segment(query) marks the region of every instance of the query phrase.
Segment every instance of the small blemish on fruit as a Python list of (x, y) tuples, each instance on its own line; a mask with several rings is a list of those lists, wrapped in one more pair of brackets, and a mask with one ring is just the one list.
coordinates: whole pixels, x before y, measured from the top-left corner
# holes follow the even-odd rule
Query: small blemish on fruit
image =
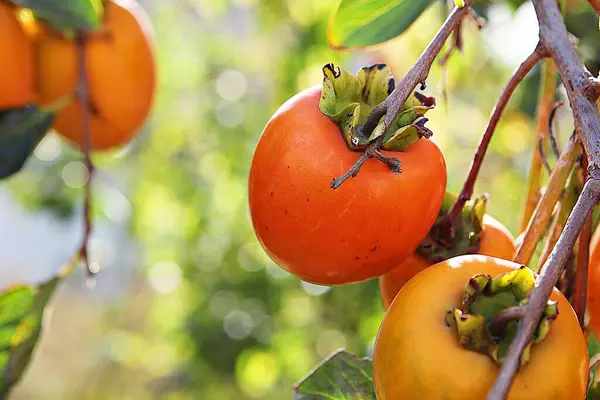
[(360, 258), (358, 255), (356, 258), (355, 256), (355, 260), (359, 260)]
[(310, 200), (307, 196), (306, 201), (309, 202), (310, 202)]
[(274, 192), (272, 190), (270, 193), (271, 198), (272, 197), (274, 196)]
[(287, 169), (290, 169), (290, 167), (291, 166), (287, 165)]
[(285, 213), (287, 215), (288, 215), (288, 211), (286, 208)]
[(371, 252), (375, 252), (377, 250), (378, 246), (374, 246), (371, 250)]

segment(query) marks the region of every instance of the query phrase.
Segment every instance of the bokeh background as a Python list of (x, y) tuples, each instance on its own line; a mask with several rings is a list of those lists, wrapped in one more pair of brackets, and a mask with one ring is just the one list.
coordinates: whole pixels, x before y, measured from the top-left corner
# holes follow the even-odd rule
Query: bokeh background
[[(94, 185), (94, 231), (90, 249), (92, 259), (102, 270), (95, 282), (86, 281), (81, 271), (72, 274), (57, 292), (46, 315), (44, 334), (28, 371), (11, 398), (16, 400), (33, 399), (170, 399), (292, 399), (292, 385), (321, 359), (342, 346), (359, 355), (369, 355), (383, 313), (376, 281), (331, 288), (304, 283), (278, 268), (262, 251), (252, 231), (247, 204), (247, 177), (253, 149), (264, 125), (280, 104), (299, 90), (321, 82), (321, 66), (331, 61), (352, 72), (376, 62), (388, 62), (398, 79), (412, 65), (447, 13), (446, 2), (438, 1), (406, 34), (374, 50), (335, 53), (326, 46), (326, 22), (339, 0), (145, 0), (140, 2), (154, 22), (159, 83), (153, 116), (140, 136), (124, 150), (95, 156), (98, 172)], [(430, 126), (447, 159), (450, 190), (459, 191), (491, 109), (510, 73), (537, 43), (537, 24), (531, 3), (497, 2), (478, 4), (479, 12), (489, 20), (481, 32), (469, 21), (464, 30), (464, 52), (451, 58), (446, 68), (433, 66), (426, 93), (438, 97), (438, 107), (429, 113)], [(39, 282), (50, 277), (75, 254), (82, 236), (82, 187), (86, 176), (80, 155), (52, 134), (44, 139), (23, 171), (0, 185), (0, 281), (3, 288), (17, 282)], [(535, 113), (539, 74), (536, 68), (517, 91), (498, 128), (475, 191), (490, 193), (489, 211), (517, 235), (535, 129)], [(597, 18), (585, 1), (572, 1), (568, 17), (570, 29), (580, 37), (580, 51), (591, 70), (597, 75), (600, 44)], [(569, 110), (561, 110), (559, 129), (563, 142), (570, 133)]]

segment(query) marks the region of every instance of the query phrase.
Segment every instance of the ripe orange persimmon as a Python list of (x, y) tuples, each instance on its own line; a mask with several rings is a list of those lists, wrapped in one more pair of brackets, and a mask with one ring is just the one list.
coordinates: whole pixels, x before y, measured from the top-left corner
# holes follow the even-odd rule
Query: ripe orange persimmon
[(597, 229), (591, 240), (590, 247), (590, 254), (588, 280), (588, 296), (587, 307), (590, 318), (590, 326), (596, 335), (600, 337), (600, 229)]
[[(426, 258), (414, 252), (409, 258), (393, 270), (379, 278), (380, 291), (383, 304), (386, 311), (396, 295), (405, 284), (414, 276), (426, 268), (432, 265)], [(513, 259), (516, 249), (514, 243), (514, 239), (508, 229), (498, 221), (492, 217), (486, 214), (483, 218), (483, 229), (478, 254), (491, 256), (509, 260)]]
[[(487, 355), (460, 347), (455, 331), (445, 323), (445, 314), (459, 305), (466, 283), (476, 274), (488, 274), (492, 277), (518, 269), (520, 265), (512, 262), (481, 255), (470, 255), (452, 258), (426, 269), (409, 281), (401, 290), (385, 315), (375, 343), (373, 361), (374, 382), (378, 400), (445, 399), (450, 400), (485, 399), (499, 371), (498, 365)], [(589, 362), (587, 346), (576, 316), (569, 303), (558, 290), (554, 289), (550, 299), (558, 302), (558, 314), (545, 338), (532, 346), (529, 361), (521, 368), (514, 381), (508, 396), (508, 400), (543, 399), (584, 399), (587, 385)]]
[(0, 109), (24, 107), (33, 101), (34, 85), (34, 77), (33, 44), (17, 17), (19, 9), (5, 1), (0, 0)]
[(386, 273), (412, 253), (430, 229), (440, 209), (446, 188), (446, 168), (444, 159), (437, 145), (431, 140), (421, 139), (402, 152), (382, 152), (388, 156), (399, 158), (402, 166), (402, 173), (392, 173), (387, 166), (377, 160), (368, 160), (355, 178), (349, 180), (336, 190), (330, 187), (332, 179), (343, 175), (355, 162), (360, 154), (349, 149), (340, 132), (340, 128), (319, 110), (321, 87), (314, 87), (297, 94), (280, 107), (268, 123), (258, 143), (251, 166), (249, 181), (249, 202), (252, 221), (257, 237), (268, 254), (278, 265), (304, 280), (320, 284), (341, 284), (366, 280)]
[[(151, 45), (151, 25), (145, 12), (135, 1), (111, 0), (106, 5), (102, 27), (96, 32), (90, 34), (86, 42), (86, 64), (92, 117), (91, 122), (91, 133), (92, 149), (101, 150), (128, 143), (147, 118), (153, 101), (156, 79), (155, 62)], [(66, 38), (47, 27), (35, 42), (38, 60), (37, 81), (38, 101), (43, 105), (54, 102), (74, 92), (78, 79), (77, 50), (75, 42)], [(82, 133), (81, 107), (79, 101), (74, 100), (58, 114), (54, 127), (60, 134), (80, 146), (83, 138)]]

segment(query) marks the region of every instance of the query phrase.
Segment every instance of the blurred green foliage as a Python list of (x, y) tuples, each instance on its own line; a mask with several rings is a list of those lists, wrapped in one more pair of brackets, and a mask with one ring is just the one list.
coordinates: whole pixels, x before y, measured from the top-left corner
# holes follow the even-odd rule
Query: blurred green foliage
[[(405, 35), (371, 52), (334, 53), (326, 45), (326, 26), (336, 0), (141, 0), (154, 23), (159, 74), (158, 94), (152, 119), (140, 137), (125, 150), (96, 156), (98, 175), (94, 188), (95, 223), (119, 221), (131, 209), (126, 225), (140, 259), (131, 278), (124, 271), (125, 288), (98, 301), (91, 290), (81, 290), (83, 277), (76, 273), (54, 299), (51, 320), (32, 365), (12, 398), (17, 399), (256, 399), (276, 400), (292, 398), (292, 384), (305, 375), (319, 360), (342, 346), (360, 356), (369, 354), (383, 313), (376, 281), (342, 287), (326, 288), (303, 283), (278, 268), (263, 252), (252, 231), (246, 197), (247, 176), (254, 146), (266, 122), (279, 105), (299, 90), (321, 82), (321, 66), (331, 61), (351, 71), (376, 62), (387, 62), (398, 78), (409, 69), (439, 26), (447, 9), (437, 2)], [(447, 67), (433, 66), (426, 93), (438, 97), (438, 107), (428, 114), (433, 132), (447, 159), (450, 190), (458, 193), (491, 110), (513, 67), (490, 49), (485, 33), (469, 23), (465, 25), (463, 54), (454, 54)], [(535, 69), (515, 94), (498, 128), (475, 192), (490, 192), (489, 213), (506, 224), (516, 237), (535, 129), (535, 111), (539, 74)], [(52, 135), (47, 137), (23, 171), (5, 184), (27, 209), (49, 211), (65, 220), (74, 219), (81, 200), (81, 167), (79, 155)], [(596, 17), (584, 2), (575, 4), (568, 20), (574, 32), (581, 30), (583, 56), (596, 73), (600, 58)], [(568, 110), (563, 111), (558, 125), (563, 144), (571, 131)], [(493, 17), (494, 4), (481, 8), (485, 15)]]

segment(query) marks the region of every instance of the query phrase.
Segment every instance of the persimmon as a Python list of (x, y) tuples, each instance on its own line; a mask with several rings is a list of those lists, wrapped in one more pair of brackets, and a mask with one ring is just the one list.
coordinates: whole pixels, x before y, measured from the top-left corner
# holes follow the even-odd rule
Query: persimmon
[[(535, 274), (530, 270), (513, 262), (487, 256), (467, 255), (441, 262), (419, 273), (402, 288), (386, 313), (376, 339), (373, 360), (374, 383), (378, 400), (415, 399), (485, 399), (499, 371), (499, 365), (514, 334), (516, 321), (510, 322), (500, 342), (470, 340), (464, 335), (470, 332), (456, 322), (471, 324), (468, 328), (489, 329), (490, 316), (494, 319), (502, 309), (523, 303), (534, 284)], [(521, 367), (511, 387), (508, 399), (584, 399), (587, 387), (589, 360), (586, 342), (575, 314), (569, 303), (558, 290), (554, 288), (545, 314), (536, 330), (536, 336), (523, 355)], [(466, 303), (470, 308), (469, 313), (464, 313)], [(464, 303), (465, 294), (471, 297)], [(491, 352), (484, 355), (484, 348)]]
[(5, 1), (0, 0), (0, 65), (3, 65), (0, 69), (0, 109), (24, 107), (33, 101), (34, 85), (34, 77), (33, 44), (24, 27), (16, 16), (21, 10)]
[[(396, 295), (400, 290), (412, 277), (433, 264), (425, 257), (414, 252), (409, 258), (391, 271), (379, 278), (379, 283), (381, 296), (384, 307), (386, 311)], [(506, 227), (494, 218), (486, 214), (483, 218), (483, 230), (480, 241), (478, 254), (491, 256), (509, 260), (513, 258), (516, 249), (512, 235)]]
[(281, 106), (269, 121), (260, 138), (253, 158), (249, 178), (249, 201), (252, 223), (259, 240), (269, 256), (281, 267), (304, 280), (314, 283), (331, 285), (362, 281), (384, 274), (400, 263), (413, 252), (433, 224), (441, 206), (446, 186), (446, 167), (442, 153), (433, 141), (425, 139), (418, 140), (404, 151), (381, 151), (384, 156), (400, 159), (402, 171), (394, 174), (384, 163), (374, 159), (366, 161), (357, 175), (335, 190), (330, 187), (333, 178), (340, 176), (353, 166), (360, 154), (350, 150), (338, 125), (320, 111), (321, 88), (316, 86), (298, 93)]
[(588, 295), (587, 308), (590, 318), (589, 325), (597, 336), (600, 336), (600, 229), (597, 229), (592, 237), (590, 245), (590, 254), (588, 280)]
[[(156, 80), (155, 62), (152, 48), (151, 25), (143, 9), (134, 1), (118, 1), (112, 0), (106, 3), (102, 27), (96, 32), (90, 33), (86, 39), (85, 50), (91, 112), (91, 142), (93, 150), (103, 150), (127, 143), (134, 135), (148, 117), (153, 102)], [(36, 52), (38, 59), (37, 80), (38, 102), (43, 105), (54, 102), (74, 92), (79, 80), (76, 42), (46, 27), (36, 41)], [(83, 138), (80, 101), (75, 99), (58, 114), (54, 127), (59, 133), (81, 147)]]

